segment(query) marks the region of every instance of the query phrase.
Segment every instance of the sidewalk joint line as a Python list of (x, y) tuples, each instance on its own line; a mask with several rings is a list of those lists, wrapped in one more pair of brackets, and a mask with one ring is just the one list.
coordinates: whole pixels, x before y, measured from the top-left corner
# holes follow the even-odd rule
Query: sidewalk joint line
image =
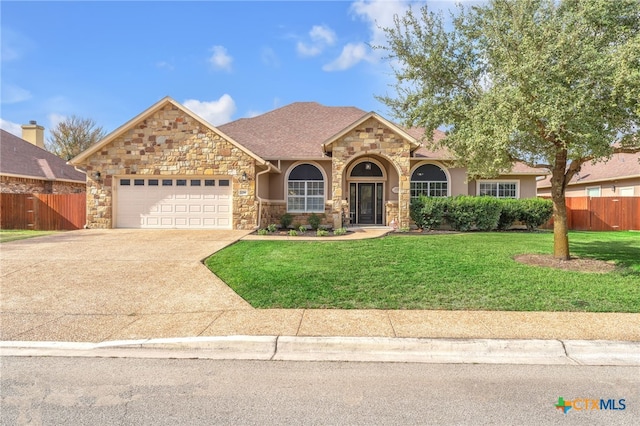
[(275, 341), (274, 350), (272, 355), (269, 359), (269, 361), (273, 361), (276, 356), (278, 352), (278, 346), (280, 335), (276, 335), (275, 337)]
[(301, 317), (297, 328), (296, 333), (295, 335), (298, 336), (300, 331), (301, 326), (307, 309), (303, 309)]

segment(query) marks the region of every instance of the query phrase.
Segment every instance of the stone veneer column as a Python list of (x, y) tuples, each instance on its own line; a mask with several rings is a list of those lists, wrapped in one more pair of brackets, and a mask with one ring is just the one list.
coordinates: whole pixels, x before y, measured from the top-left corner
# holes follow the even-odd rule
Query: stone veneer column
[(342, 215), (343, 201), (347, 194), (343, 192), (344, 174), (346, 166), (356, 157), (364, 155), (379, 156), (387, 158), (399, 172), (398, 219), (400, 227), (409, 226), (410, 220), (409, 210), (410, 196), (410, 143), (375, 119), (371, 118), (340, 139), (335, 141), (332, 146), (332, 183), (333, 199), (332, 216), (334, 228), (342, 226)]

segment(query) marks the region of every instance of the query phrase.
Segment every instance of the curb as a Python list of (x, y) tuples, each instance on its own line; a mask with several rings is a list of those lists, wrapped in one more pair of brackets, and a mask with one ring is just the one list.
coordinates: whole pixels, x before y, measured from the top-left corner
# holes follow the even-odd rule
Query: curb
[(478, 363), (483, 364), (519, 364), (613, 366), (640, 366), (640, 342), (569, 340), (468, 339), (375, 338), (349, 337), (246, 336), (245, 336), (221, 336), (217, 337), (206, 337), (109, 341), (99, 343), (73, 342), (41, 342), (7, 341), (0, 342), (0, 356), (52, 356), (75, 357), (156, 358), (179, 358), (233, 360), (323, 361), (435, 363), (456, 364)]

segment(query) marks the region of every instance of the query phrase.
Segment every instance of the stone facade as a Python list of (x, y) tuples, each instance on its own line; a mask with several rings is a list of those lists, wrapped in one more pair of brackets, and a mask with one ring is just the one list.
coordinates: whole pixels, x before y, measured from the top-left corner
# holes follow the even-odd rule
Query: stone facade
[[(280, 225), (280, 219), (286, 212), (286, 201), (278, 202), (271, 201), (269, 202), (264, 202), (262, 208), (262, 219), (260, 225), (263, 228), (270, 224)], [(325, 203), (325, 213), (316, 213), (321, 219), (320, 224), (324, 227), (330, 227), (334, 226), (332, 219), (332, 212), (331, 203)], [(308, 219), (311, 213), (290, 213), (292, 217), (292, 226), (296, 224), (303, 225), (308, 225)]]
[[(332, 188), (333, 200), (332, 219), (334, 228), (340, 226), (347, 196), (346, 175), (346, 170), (352, 162), (360, 157), (367, 156), (383, 158), (389, 161), (399, 175), (397, 215), (399, 227), (409, 226), (410, 220), (409, 212), (410, 194), (410, 155), (411, 147), (410, 142), (404, 139), (376, 119), (370, 118), (349, 133), (332, 143)], [(390, 222), (389, 213), (393, 214), (397, 211), (387, 208), (386, 224)]]
[(5, 193), (33, 193), (54, 194), (83, 193), (86, 189), (85, 183), (77, 182), (54, 181), (37, 179), (21, 178), (9, 176), (0, 176), (0, 192)]
[[(233, 229), (253, 229), (257, 221), (257, 203), (255, 199), (255, 180), (256, 160), (244, 151), (174, 105), (166, 104), (162, 108), (136, 123), (98, 151), (92, 154), (86, 161), (87, 177), (87, 226), (91, 228), (113, 228), (113, 186), (116, 182), (115, 176), (156, 176), (161, 177), (174, 176), (205, 177), (209, 176), (228, 177), (232, 183), (232, 195), (233, 199), (232, 224)], [(239, 177), (246, 173), (246, 180)]]

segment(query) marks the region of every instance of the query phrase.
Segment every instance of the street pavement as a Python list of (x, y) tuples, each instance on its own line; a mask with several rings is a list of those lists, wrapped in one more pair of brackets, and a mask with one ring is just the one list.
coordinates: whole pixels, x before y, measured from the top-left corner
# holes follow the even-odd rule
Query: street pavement
[[(201, 263), (211, 254), (243, 238), (257, 238), (246, 231), (113, 230), (81, 230), (1, 244), (0, 251), (2, 290), (0, 294), (0, 354), (103, 356), (190, 356), (221, 359), (344, 360), (362, 361), (528, 363), (607, 365), (640, 365), (640, 314), (622, 313), (387, 310), (261, 309), (254, 309)], [(389, 228), (356, 228), (354, 232), (331, 240), (381, 237)]]

